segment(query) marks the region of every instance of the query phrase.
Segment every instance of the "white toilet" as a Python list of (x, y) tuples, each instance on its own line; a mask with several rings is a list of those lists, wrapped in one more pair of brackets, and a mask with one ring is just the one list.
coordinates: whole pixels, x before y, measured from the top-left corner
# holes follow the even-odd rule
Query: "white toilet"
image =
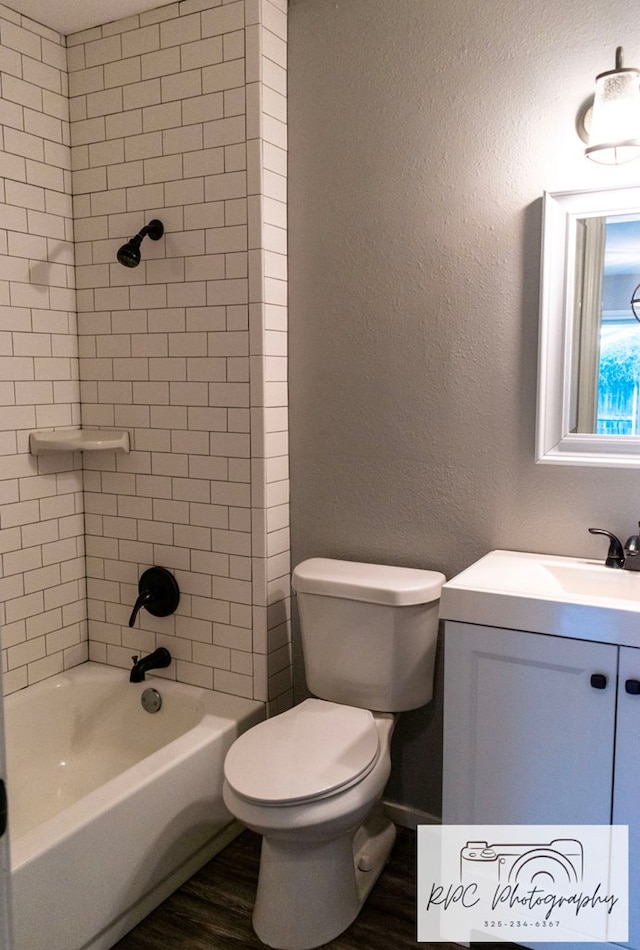
[(388, 859), (395, 837), (395, 826), (383, 815), (381, 799), (390, 771), (390, 746), (396, 713), (425, 705), (432, 697), (440, 592), (446, 577), (437, 572), (318, 558), (302, 562), (293, 572), (292, 589), (297, 593), (307, 685), (315, 697), (250, 729), (236, 740), (225, 759), (223, 796), (227, 807), (242, 823), (263, 836), (258, 887), (253, 918), (254, 931), (265, 944), (280, 950), (309, 950), (335, 938), (351, 924)]

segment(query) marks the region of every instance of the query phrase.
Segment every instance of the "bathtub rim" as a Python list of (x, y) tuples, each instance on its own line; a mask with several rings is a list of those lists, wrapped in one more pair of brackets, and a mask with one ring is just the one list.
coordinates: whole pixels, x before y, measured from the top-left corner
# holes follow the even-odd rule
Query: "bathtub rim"
[[(37, 858), (44, 851), (61, 843), (68, 836), (70, 824), (75, 829), (84, 827), (109, 808), (119, 803), (130, 793), (132, 773), (135, 773), (136, 787), (144, 788), (206, 745), (212, 738), (212, 723), (216, 736), (237, 728), (238, 720), (247, 717), (258, 721), (265, 718), (265, 703), (195, 686), (163, 677), (150, 676), (144, 683), (130, 685), (140, 693), (151, 684), (160, 691), (167, 690), (175, 694), (186, 692), (203, 702), (202, 718), (192, 728), (105, 782), (58, 813), (48, 818), (16, 839), (11, 837), (11, 804), (9, 800), (9, 850), (11, 873), (15, 872)], [(38, 695), (57, 689), (59, 684), (97, 676), (103, 681), (120, 682), (126, 671), (91, 661), (77, 666), (11, 694), (3, 700), (6, 707), (26, 701), (26, 693), (32, 690)]]
[[(219, 718), (213, 731), (206, 728), (207, 713), (200, 724), (119, 774), (59, 814), (68, 817), (73, 808), (125, 778), (126, 794), (117, 801), (110, 795), (106, 814), (94, 809), (86, 828), (74, 821), (59, 843), (60, 852), (46, 836), (36, 850), (34, 860), (13, 867), (11, 877), (17, 876), (26, 889), (13, 888), (14, 936), (22, 950), (49, 950), (52, 933), (55, 945), (75, 950), (107, 950), (228, 844), (243, 830), (224, 806), (221, 793), (223, 756), (237, 735), (265, 716), (265, 703), (204, 690), (211, 708), (248, 710), (248, 715)], [(112, 869), (117, 888), (105, 898), (103, 889), (96, 892), (96, 875), (83, 858), (98, 853), (104, 842), (106, 865), (116, 856)], [(149, 774), (149, 800), (143, 780), (133, 781), (130, 774), (151, 760), (183, 742), (184, 770), (174, 753)], [(77, 927), (64, 910), (72, 894), (93, 894), (86, 905), (101, 909)], [(120, 840), (138, 840), (141, 849), (130, 864)], [(103, 821), (115, 820), (127, 838), (109, 833)], [(207, 832), (181, 848), (199, 822)], [(39, 838), (44, 827), (60, 816), (53, 816), (33, 830)], [(200, 692), (201, 688), (175, 683), (176, 689)], [(197, 729), (190, 756), (185, 747), (185, 735), (193, 739)], [(34, 917), (34, 895), (47, 895), (43, 901), (36, 897), (38, 910)], [(192, 802), (196, 809), (195, 825), (189, 817)], [(38, 858), (45, 857), (45, 864), (40, 868)], [(173, 852), (174, 860), (164, 861)], [(59, 863), (59, 873), (51, 861)], [(139, 869), (145, 872), (139, 880)]]

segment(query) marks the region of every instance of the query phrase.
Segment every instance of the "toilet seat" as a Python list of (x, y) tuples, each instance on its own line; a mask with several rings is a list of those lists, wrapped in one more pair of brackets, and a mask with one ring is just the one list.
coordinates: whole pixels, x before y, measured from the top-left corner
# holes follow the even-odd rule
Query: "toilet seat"
[(226, 757), (224, 771), (228, 785), (242, 798), (265, 805), (299, 804), (324, 798), (344, 790), (360, 781), (374, 766), (379, 753), (378, 734), (372, 713), (368, 710), (309, 698), (299, 705), (250, 729), (235, 741)]

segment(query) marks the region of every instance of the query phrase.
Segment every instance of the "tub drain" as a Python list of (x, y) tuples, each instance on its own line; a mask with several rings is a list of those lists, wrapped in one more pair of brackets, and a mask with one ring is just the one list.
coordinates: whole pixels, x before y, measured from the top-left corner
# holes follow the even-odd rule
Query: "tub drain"
[(155, 713), (159, 711), (162, 705), (162, 697), (156, 689), (152, 688), (146, 688), (141, 695), (141, 703), (145, 711), (149, 713)]

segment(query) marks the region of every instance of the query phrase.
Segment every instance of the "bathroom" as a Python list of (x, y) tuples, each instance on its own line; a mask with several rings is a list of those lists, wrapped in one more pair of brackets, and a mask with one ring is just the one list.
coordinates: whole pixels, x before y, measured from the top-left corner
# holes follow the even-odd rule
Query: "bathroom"
[[(426, 0), (303, 0), (289, 4), (289, 397), (292, 563), (317, 554), (440, 569), (449, 577), (494, 547), (597, 557), (602, 548), (585, 530), (594, 522), (628, 534), (639, 516), (633, 503), (634, 471), (534, 465), (534, 445), (541, 196), (544, 190), (610, 187), (637, 181), (634, 164), (610, 169), (587, 161), (575, 129), (576, 112), (621, 41), (632, 65), (640, 55), (640, 31), (629, 0), (541, 3), (510, 2), (437, 4)], [(140, 214), (158, 208), (151, 191), (116, 233), (101, 230), (100, 217), (130, 212), (101, 202), (123, 187), (144, 187), (116, 177), (136, 153), (123, 156), (107, 187), (87, 176), (73, 215), (80, 255), (96, 241), (96, 256), (78, 258), (79, 356), (96, 370), (83, 376), (83, 425), (135, 427), (141, 453), (156, 453), (155, 462), (137, 457), (84, 464), (88, 588), (93, 658), (126, 668), (131, 654), (152, 648), (145, 631), (122, 632), (136, 589), (131, 565), (149, 562), (147, 544), (160, 562), (182, 574), (191, 603), (190, 632), (174, 629), (181, 679), (270, 700), (274, 712), (290, 702), (286, 470), (283, 269), (272, 259), (271, 298), (257, 317), (270, 335), (250, 344), (245, 300), (223, 300), (232, 323), (221, 327), (205, 296), (189, 297), (186, 284), (200, 284), (196, 270), (159, 284), (150, 267), (146, 283), (113, 264), (115, 248), (141, 226)], [(79, 457), (59, 471), (52, 466), (36, 478), (23, 454), (17, 471), (15, 431), (78, 424), (79, 391), (74, 366), (57, 363), (37, 377), (38, 394), (27, 404), (6, 389), (1, 532), (18, 573), (3, 571), (2, 604), (26, 595), (15, 578), (59, 564), (54, 598), (19, 616), (2, 616), (4, 691), (24, 686), (27, 663), (36, 678), (87, 657)], [(156, 309), (155, 335), (195, 333), (222, 331), (220, 359), (233, 360), (234, 384), (261, 388), (262, 357), (269, 360), (264, 399), (221, 407), (234, 417), (224, 455), (204, 455), (199, 402), (184, 425), (185, 404), (169, 400), (167, 389), (218, 381), (168, 376), (133, 377), (102, 378), (105, 359), (198, 359), (185, 336), (160, 352), (133, 350), (141, 310)], [(395, 739), (395, 768), (387, 796), (413, 815), (441, 813), (439, 689), (432, 705), (401, 720)], [(11, 359), (73, 360), (75, 328), (66, 282), (49, 289), (48, 307), (17, 273), (26, 296), (3, 303), (35, 310), (34, 341), (19, 322), (1, 329), (19, 336)], [(182, 494), (167, 498), (162, 479), (211, 479), (232, 494), (206, 500), (230, 509), (231, 524), (198, 524), (184, 532)], [(172, 245), (172, 234), (220, 227), (205, 217), (206, 194), (175, 197), (167, 208), (190, 207), (190, 227), (165, 212), (166, 244), (161, 257), (202, 256), (216, 250)], [(275, 145), (265, 177), (270, 244), (249, 243), (277, 255), (284, 228), (282, 178)], [(35, 231), (59, 253), (49, 269), (69, 267), (67, 233)], [(196, 528), (217, 533), (215, 554), (198, 547)], [(162, 424), (169, 406), (180, 419), (169, 428), (184, 434), (172, 445)], [(69, 202), (61, 197), (55, 219), (71, 220)], [(49, 154), (27, 159), (68, 171)], [(206, 474), (184, 462), (192, 454), (209, 465)], [(243, 281), (248, 258), (228, 262)], [(247, 559), (253, 558), (253, 590), (247, 595)], [(201, 566), (188, 579), (185, 551)], [(114, 284), (105, 288), (97, 268), (107, 267)], [(46, 545), (46, 560), (31, 561), (36, 545)], [(24, 549), (14, 547), (19, 531), (31, 535)], [(21, 196), (22, 214), (42, 215)], [(303, 695), (298, 657), (293, 680)], [(214, 622), (222, 641), (207, 642)], [(96, 90), (71, 88), (82, 99)], [(145, 523), (131, 536), (133, 517)], [(246, 254), (231, 243), (224, 253)], [(42, 260), (31, 247), (23, 257)]]

